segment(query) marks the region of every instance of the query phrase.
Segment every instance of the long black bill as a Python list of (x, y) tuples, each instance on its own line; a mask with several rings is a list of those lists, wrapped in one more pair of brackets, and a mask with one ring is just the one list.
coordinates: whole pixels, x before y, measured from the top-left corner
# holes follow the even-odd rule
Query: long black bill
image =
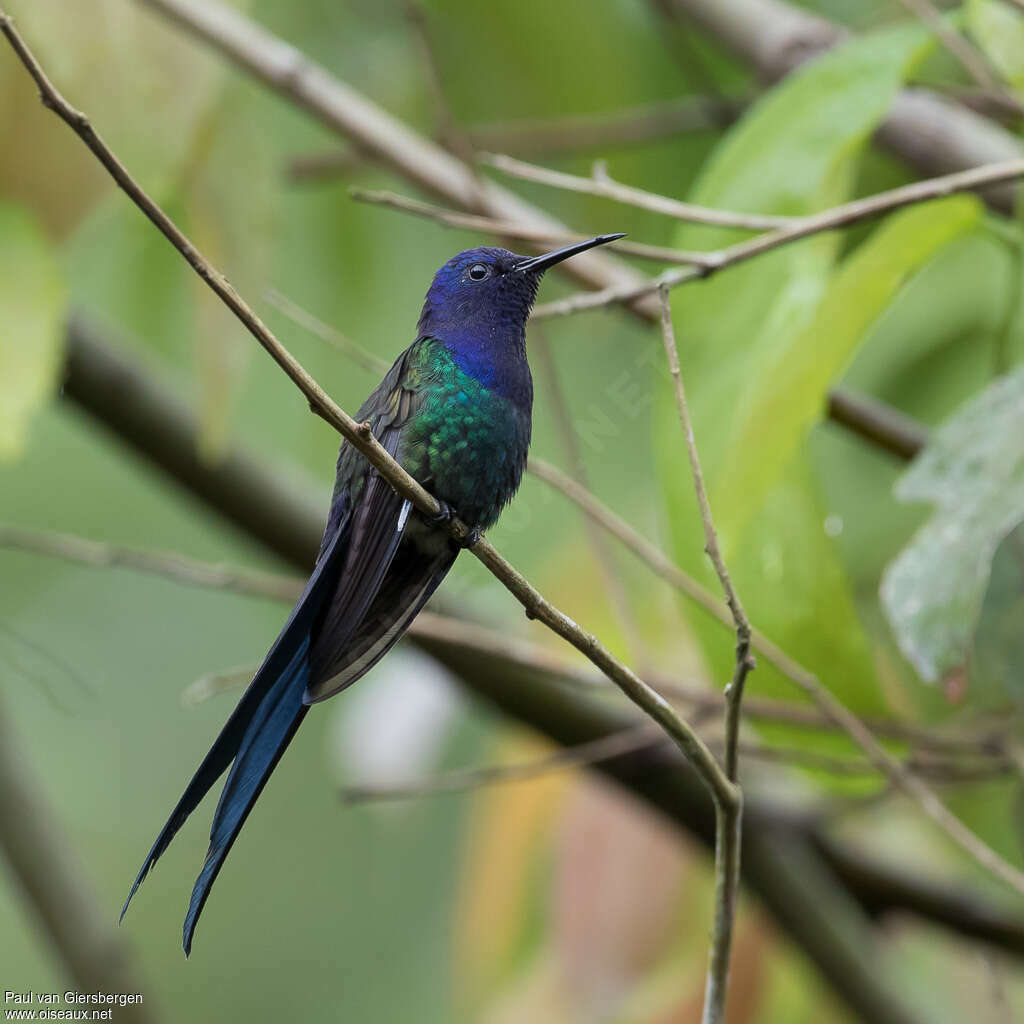
[(625, 233), (599, 235), (590, 239), (523, 261), (515, 266), (515, 272), (528, 272), (539, 273), (575, 255), (597, 246), (603, 245), (623, 237)]

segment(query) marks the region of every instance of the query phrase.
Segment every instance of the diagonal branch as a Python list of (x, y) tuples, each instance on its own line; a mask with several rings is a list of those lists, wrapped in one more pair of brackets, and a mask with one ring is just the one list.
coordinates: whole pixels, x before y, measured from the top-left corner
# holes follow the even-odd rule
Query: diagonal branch
[(707, 254), (704, 266), (672, 269), (639, 285), (612, 286), (601, 291), (578, 294), (536, 307), (534, 318), (541, 318), (571, 314), (620, 302), (630, 302), (666, 287), (671, 288), (692, 280), (706, 278), (712, 274), (788, 244), (822, 232), (843, 228), (903, 207), (1024, 177), (1024, 156), (1010, 160), (913, 183), (844, 204), (810, 216), (795, 219), (786, 226)]
[[(128, 196), (177, 249), (199, 276), (234, 314), (306, 397), (312, 409), (331, 425), (402, 495), (428, 516), (436, 517), (442, 509), (436, 499), (390, 456), (374, 436), (369, 424), (360, 424), (337, 405), (274, 336), (219, 271), (215, 269), (137, 183), (94, 130), (85, 115), (73, 108), (56, 90), (6, 14), (0, 11), (0, 29), (39, 88), (43, 103), (75, 131)], [(507, 587), (531, 617), (539, 620), (585, 655), (673, 738), (718, 802), (729, 803), (735, 799), (735, 788), (699, 736), (656, 691), (610, 653), (599, 640), (544, 598), (484, 537), (471, 546), (472, 553)], [(456, 518), (449, 523), (451, 536), (460, 543), (468, 537), (469, 529)]]
[[(352, 187), (348, 193), (356, 201), (374, 204), (428, 219), (452, 228), (485, 232), (506, 238), (531, 242), (546, 246), (582, 241), (593, 236), (569, 231), (557, 233), (509, 222), (447, 209), (389, 191), (376, 191)], [(603, 248), (630, 256), (665, 263), (687, 265), (708, 265), (712, 262), (705, 253), (686, 251), (620, 239), (606, 244)]]

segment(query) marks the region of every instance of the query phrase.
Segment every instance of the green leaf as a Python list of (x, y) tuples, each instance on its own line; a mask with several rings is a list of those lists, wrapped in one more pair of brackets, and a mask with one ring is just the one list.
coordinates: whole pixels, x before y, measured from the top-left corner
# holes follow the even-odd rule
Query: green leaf
[(936, 513), (885, 571), (880, 596), (901, 650), (925, 680), (933, 682), (966, 665), (997, 545), (1024, 519), (1024, 370), (1020, 370), (995, 382), (942, 427), (897, 485), (896, 496), (904, 501), (928, 501), (937, 507)]
[(982, 50), (1002, 77), (1016, 88), (1024, 88), (1024, 14), (999, 0), (969, 0), (966, 9), (966, 21), (968, 29)]
[(14, 460), (22, 451), (31, 417), (54, 391), (62, 363), (62, 344), (66, 307), (64, 286), (51, 243), (35, 220), (22, 208), (0, 203), (0, 460)]
[[(719, 529), (736, 544), (752, 513), (758, 509), (799, 448), (811, 426), (822, 417), (829, 386), (838, 378), (869, 330), (907, 278), (941, 248), (976, 225), (983, 209), (975, 197), (962, 196), (919, 206), (893, 216), (850, 256), (835, 274), (810, 323), (796, 335), (767, 372), (759, 376), (756, 394), (735, 419), (730, 445), (731, 457), (725, 464), (711, 496)], [(760, 442), (767, 433), (772, 440), (769, 446)]]
[[(890, 105), (903, 80), (931, 44), (919, 26), (902, 26), (853, 41), (810, 63), (764, 96), (729, 134), (710, 161), (693, 197), (695, 202), (739, 210), (806, 216), (849, 197), (858, 155)], [(732, 440), (764, 393), (766, 378), (803, 337), (828, 290), (840, 239), (834, 232), (787, 246), (674, 293), (673, 313), (698, 445), (712, 495), (737, 454)], [(784, 648), (826, 679), (831, 689), (862, 711), (883, 706), (864, 633), (856, 614), (847, 574), (825, 525), (827, 516), (798, 435), (785, 441), (790, 457), (776, 461), (773, 478), (758, 481), (758, 498), (742, 513), (755, 523), (743, 537), (733, 527), (720, 531), (733, 577), (754, 621)], [(658, 388), (655, 429), (675, 555), (683, 566), (717, 587), (703, 553), (703, 541), (680, 430), (668, 384)], [(714, 673), (726, 679), (733, 654), (728, 633), (696, 624)], [(736, 231), (686, 225), (675, 241), (686, 248), (717, 248), (736, 240)], [(770, 458), (778, 439), (770, 422), (753, 437), (748, 459)], [(792, 687), (762, 662), (756, 677), (757, 691), (793, 695)], [(739, 511), (713, 502), (714, 515), (726, 522)]]

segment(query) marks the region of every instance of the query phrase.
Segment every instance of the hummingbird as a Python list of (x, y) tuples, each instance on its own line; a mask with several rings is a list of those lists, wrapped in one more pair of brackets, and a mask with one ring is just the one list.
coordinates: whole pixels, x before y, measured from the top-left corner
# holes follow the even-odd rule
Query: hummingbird
[[(195, 928), (220, 869), (263, 788), (312, 704), (325, 700), (356, 682), (392, 648), (448, 573), (462, 547), (472, 546), (518, 491), (531, 439), (533, 387), (526, 352), (525, 329), (544, 271), (570, 257), (624, 236), (608, 233), (531, 258), (493, 247), (469, 248), (450, 259), (437, 272), (426, 295), (413, 343), (402, 353), (356, 414), (391, 455), (440, 502), (440, 514), (427, 518), (400, 495), (347, 441), (340, 446), (330, 511), (314, 568), (288, 620), (146, 856), (121, 912), (122, 920), (140, 884), (194, 809), (226, 770), (228, 775), (215, 811), (206, 859), (194, 885), (183, 928), (183, 949), (189, 956)], [(469, 537), (457, 544), (443, 524), (455, 515), (470, 527)]]

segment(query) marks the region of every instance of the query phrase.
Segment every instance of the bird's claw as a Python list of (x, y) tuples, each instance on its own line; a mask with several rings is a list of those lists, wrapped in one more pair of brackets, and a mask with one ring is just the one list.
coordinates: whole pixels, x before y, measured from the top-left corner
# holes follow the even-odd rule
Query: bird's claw
[[(447, 503), (438, 499), (439, 511), (427, 520), (432, 525), (441, 526), (459, 517), (457, 512)], [(467, 534), (461, 539), (452, 538), (454, 543), (461, 549), (467, 549), (472, 547), (481, 539), (483, 530), (478, 526), (470, 527)]]

